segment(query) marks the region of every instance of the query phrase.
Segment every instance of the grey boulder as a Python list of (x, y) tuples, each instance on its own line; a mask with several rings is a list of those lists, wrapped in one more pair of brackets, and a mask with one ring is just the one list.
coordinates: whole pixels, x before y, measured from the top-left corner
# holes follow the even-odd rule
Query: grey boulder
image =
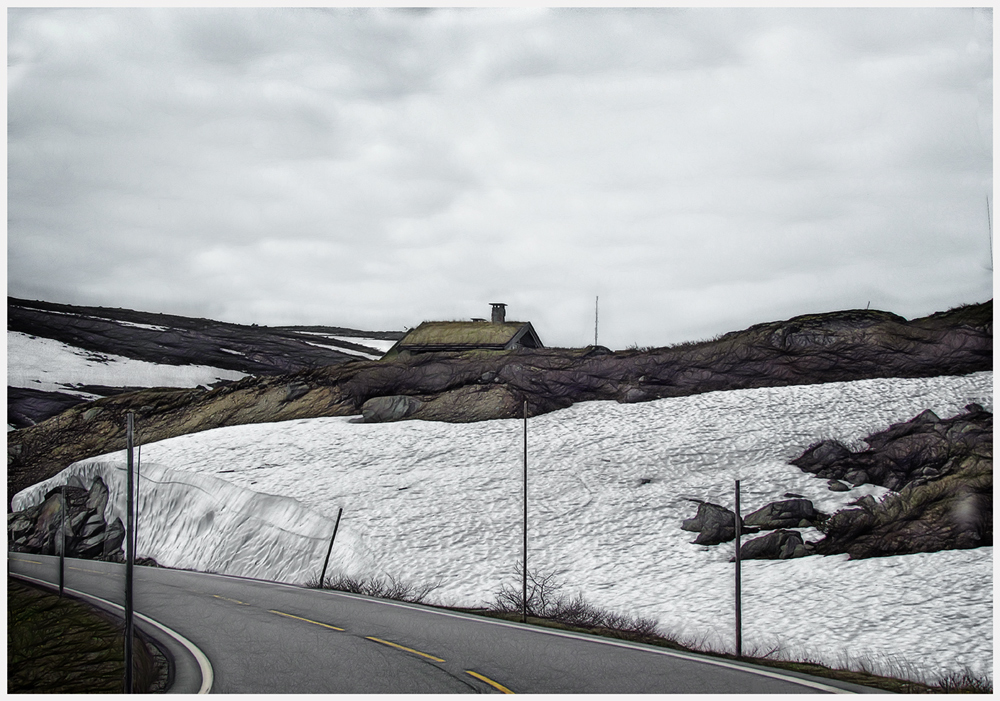
[(825, 520), (826, 516), (815, 510), (811, 501), (807, 499), (798, 498), (770, 503), (744, 517), (744, 523), (767, 530), (783, 528), (808, 527)]
[(741, 560), (746, 559), (790, 559), (808, 555), (809, 551), (798, 532), (783, 529), (774, 531), (764, 536), (749, 541), (741, 546), (740, 551)]

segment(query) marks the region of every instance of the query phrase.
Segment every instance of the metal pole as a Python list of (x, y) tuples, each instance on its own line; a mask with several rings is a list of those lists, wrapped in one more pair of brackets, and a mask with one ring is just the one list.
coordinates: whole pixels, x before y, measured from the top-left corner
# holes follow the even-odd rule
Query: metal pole
[(741, 608), (741, 567), (740, 552), (741, 530), (740, 501), (740, 480), (735, 480), (735, 532), (736, 536), (735, 543), (735, 607), (736, 629), (736, 657), (742, 657), (742, 631)]
[(595, 299), (595, 336), (594, 345), (597, 346), (598, 342), (598, 313), (599, 295)]
[(343, 509), (342, 507), (338, 509), (338, 514), (328, 550), (323, 566), (319, 583), (319, 588), (323, 588), (323, 584), (325, 580), (325, 577), (334, 542), (339, 526)]
[(127, 474), (126, 497), (126, 551), (125, 614), (125, 693), (133, 693), (133, 608), (134, 524), (133, 475), (133, 450), (134, 414), (130, 410), (127, 414)]
[(522, 589), (522, 622), (526, 622), (527, 618), (527, 574), (528, 570), (527, 559), (528, 536), (527, 499), (527, 430), (528, 404), (526, 399), (523, 404), (523, 546)]
[(135, 483), (135, 505), (133, 527), (133, 552), (137, 553), (138, 523), (138, 518), (140, 490), (141, 456), (141, 443), (136, 448)]
[(65, 485), (61, 486), (61, 516), (60, 520), (59, 567), (59, 596), (62, 597), (64, 592), (65, 556), (66, 542), (65, 536), (66, 516), (66, 502)]
[(986, 198), (987, 210), (987, 215), (989, 231), (990, 252), (991, 262), (991, 267), (993, 258), (992, 249), (992, 224), (990, 207), (989, 198), (988, 194)]

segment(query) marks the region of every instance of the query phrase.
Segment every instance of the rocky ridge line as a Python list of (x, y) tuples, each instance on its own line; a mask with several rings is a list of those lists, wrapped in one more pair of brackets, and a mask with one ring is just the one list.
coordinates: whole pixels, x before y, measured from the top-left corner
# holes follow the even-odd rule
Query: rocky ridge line
[[(209, 390), (154, 389), (111, 397), (76, 406), (51, 419), (8, 435), (8, 495), (49, 477), (76, 460), (123, 449), (126, 411), (136, 411), (141, 440), (147, 442), (223, 426), (327, 416), (366, 415), (366, 420), (397, 420), (401, 418), (461, 422), (520, 417), (524, 401), (531, 417), (589, 400), (636, 402), (722, 390), (842, 381), (884, 377), (924, 377), (992, 370), (992, 301), (910, 321), (886, 312), (861, 310), (811, 315), (756, 326), (709, 341), (651, 350), (612, 352), (604, 348), (523, 350), (507, 352), (432, 353), (387, 361), (359, 361), (278, 376), (248, 378)], [(391, 405), (386, 413), (373, 412), (373, 405)]]

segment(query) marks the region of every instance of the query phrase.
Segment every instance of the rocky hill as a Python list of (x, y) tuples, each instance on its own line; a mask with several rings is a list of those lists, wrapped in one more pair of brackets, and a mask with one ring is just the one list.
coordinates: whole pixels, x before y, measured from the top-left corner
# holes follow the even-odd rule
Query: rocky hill
[(508, 352), (433, 353), (388, 361), (359, 361), (264, 377), (251, 377), (210, 389), (149, 389), (82, 403), (48, 420), (8, 435), (8, 495), (50, 476), (75, 460), (124, 448), (125, 412), (135, 411), (143, 443), (222, 426), (325, 416), (363, 415), (365, 421), (390, 421), (406, 418), (461, 422), (520, 416), (525, 402), (531, 416), (590, 400), (634, 402), (720, 390), (819, 383), (881, 377), (924, 377), (992, 370), (992, 300), (909, 321), (890, 312), (855, 310), (795, 317), (789, 320), (756, 325), (709, 341), (643, 351), (611, 351), (605, 348), (524, 350)]
[[(338, 364), (361, 359), (376, 359), (404, 332), (375, 332), (324, 326), (294, 327), (249, 326), (202, 319), (121, 309), (76, 306), (8, 298), (8, 424), (17, 428), (30, 426), (88, 400), (115, 395), (156, 385), (156, 379), (147, 377), (144, 385), (139, 371), (158, 365), (162, 371), (178, 370), (170, 385), (198, 386), (199, 382), (178, 380), (177, 376), (193, 366), (203, 367), (206, 384), (215, 385), (247, 375), (266, 376)], [(100, 376), (115, 378), (102, 384), (83, 381), (67, 368), (45, 368), (44, 375), (57, 375), (45, 384), (19, 370), (17, 352), (32, 355), (44, 351), (61, 353), (76, 363), (102, 364)], [(164, 382), (169, 372), (161, 372), (159, 382)], [(119, 372), (109, 372), (114, 365), (121, 365)]]
[[(789, 463), (828, 482), (828, 490), (842, 492), (869, 483), (890, 489), (880, 500), (865, 495), (831, 516), (816, 511), (810, 501), (798, 495), (785, 493), (784, 498), (741, 518), (743, 533), (753, 534), (766, 529), (769, 534), (746, 541), (741, 552), (742, 559), (787, 559), (816, 554), (847, 554), (854, 559), (992, 546), (992, 445), (993, 415), (975, 402), (966, 406), (964, 413), (943, 420), (930, 410), (865, 437), (866, 449), (855, 451), (835, 440), (824, 440), (810, 447)], [(693, 544), (718, 545), (736, 538), (736, 513), (718, 504), (698, 500), (698, 510), (694, 517), (683, 521), (680, 528), (699, 533)], [(799, 532), (784, 529), (815, 527), (824, 535), (821, 540), (807, 543)]]

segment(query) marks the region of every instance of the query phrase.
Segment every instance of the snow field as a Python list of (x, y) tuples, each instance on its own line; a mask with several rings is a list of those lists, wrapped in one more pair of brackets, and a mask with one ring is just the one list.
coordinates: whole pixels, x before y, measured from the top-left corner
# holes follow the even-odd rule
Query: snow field
[[(733, 544), (699, 547), (679, 525), (696, 512), (695, 497), (733, 507), (733, 479), (741, 478), (741, 511), (746, 514), (790, 492), (803, 495), (828, 514), (867, 493), (879, 497), (887, 490), (870, 485), (839, 494), (787, 462), (818, 440), (831, 437), (858, 448), (863, 437), (928, 409), (949, 418), (973, 400), (992, 410), (992, 372), (957, 377), (890, 379), (720, 392), (627, 405), (592, 401), (528, 420), (529, 569), (554, 574), (568, 596), (580, 592), (592, 605), (656, 619), (662, 632), (720, 650), (733, 650)], [(288, 517), (310, 522), (315, 540), (329, 532), (338, 506), (345, 508), (334, 559), (353, 576), (390, 574), (418, 586), (437, 584), (431, 598), (445, 604), (487, 604), (502, 583), (515, 584), (514, 568), (521, 558), (522, 421), (505, 419), (464, 425), (413, 421), (366, 425), (340, 417), (216, 429), (143, 446), (143, 460), (170, 467), (178, 480), (213, 475), (234, 488), (291, 498), (324, 518), (313, 521), (289, 509)], [(743, 562), (743, 650), (780, 648), (777, 655), (838, 665), (862, 660), (886, 671), (909, 667), (911, 678), (930, 678), (966, 668), (992, 676), (992, 547), (853, 561), (844, 556)], [(323, 560), (313, 547), (294, 567), (281, 560), (300, 545), (278, 535), (274, 561), (257, 565), (265, 577), (301, 582), (317, 576)], [(171, 544), (165, 564), (208, 560), (218, 572), (230, 565), (207, 554), (206, 537)], [(146, 506), (139, 519), (158, 531), (173, 508)], [(189, 520), (202, 519), (213, 506), (203, 501), (191, 507)], [(231, 520), (220, 531), (243, 526), (251, 531), (261, 526)], [(139, 554), (161, 552), (150, 541)], [(813, 529), (802, 529), (807, 539), (820, 537)], [(124, 461), (121, 452), (101, 459)]]
[(238, 380), (248, 375), (240, 372), (200, 365), (166, 365), (137, 360), (113, 354), (91, 352), (71, 346), (56, 340), (8, 331), (7, 336), (7, 354), (8, 386), (74, 394), (90, 399), (96, 396), (73, 389), (80, 385), (100, 385), (114, 387), (194, 387), (213, 384), (221, 380)]
[[(296, 581), (325, 557), (335, 524), (293, 499), (243, 489), (211, 475), (181, 472), (141, 459), (141, 451), (136, 454), (139, 466), (137, 554), (155, 558), (162, 565), (278, 581)], [(91, 459), (78, 462), (50, 480), (34, 485), (15, 496), (11, 504), (16, 511), (41, 503), (47, 492), (62, 483), (89, 488), (96, 476), (102, 478), (110, 491), (104, 517), (109, 524), (117, 518), (126, 523), (126, 461)], [(348, 529), (340, 528), (336, 539), (341, 546), (331, 554), (330, 571), (351, 571), (371, 566), (365, 562), (356, 537)]]

